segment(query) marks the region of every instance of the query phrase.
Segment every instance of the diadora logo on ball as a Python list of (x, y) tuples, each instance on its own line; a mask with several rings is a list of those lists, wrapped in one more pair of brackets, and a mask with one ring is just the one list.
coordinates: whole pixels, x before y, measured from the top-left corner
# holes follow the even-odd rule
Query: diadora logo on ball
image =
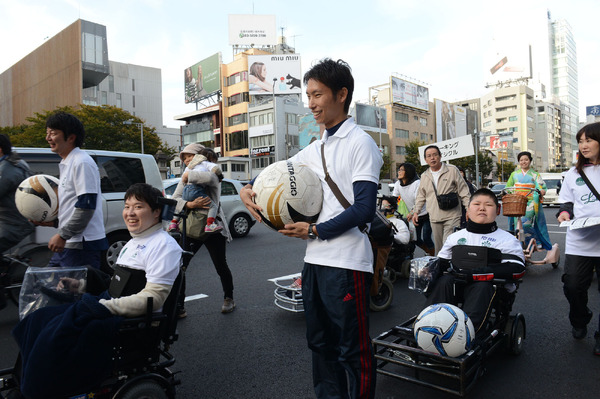
[(293, 164), (291, 162), (287, 162), (287, 166), (289, 174), (289, 179), (290, 193), (293, 197), (297, 195), (297, 186), (295, 173)]

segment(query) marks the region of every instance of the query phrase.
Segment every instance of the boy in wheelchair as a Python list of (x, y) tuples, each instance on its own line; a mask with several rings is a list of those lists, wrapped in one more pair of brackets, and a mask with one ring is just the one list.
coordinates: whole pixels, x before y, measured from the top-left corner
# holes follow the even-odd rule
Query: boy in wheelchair
[[(123, 218), (132, 238), (121, 251), (109, 289), (97, 297), (86, 293), (78, 303), (42, 308), (24, 318), (12, 331), (20, 347), (20, 370), (14, 370), (19, 381), (22, 394), (31, 399), (40, 398), (66, 397), (92, 389), (100, 384), (112, 374), (115, 361), (114, 348), (119, 347), (121, 337), (128, 320), (122, 318), (147, 315), (150, 324), (152, 313), (161, 311), (166, 301), (176, 303), (170, 293), (180, 272), (182, 250), (176, 241), (162, 229), (161, 214), (163, 206), (160, 200), (162, 193), (149, 184), (133, 184), (126, 192)], [(150, 348), (148, 342), (156, 343), (148, 337), (149, 329), (141, 331), (137, 327), (139, 339), (127, 339), (128, 344), (140, 346), (142, 352)], [(70, 279), (59, 282), (73, 291), (85, 288), (82, 281)], [(148, 353), (140, 353), (142, 359), (156, 356)]]
[(450, 271), (439, 276), (430, 289), (426, 305), (441, 303), (462, 304), (462, 308), (472, 321), (477, 333), (485, 333), (484, 325), (496, 293), (492, 279), (502, 279), (508, 282), (504, 287), (510, 292), (516, 288), (510, 281), (517, 281), (524, 275), (525, 267), (524, 255), (520, 242), (508, 232), (498, 229), (495, 220), (500, 211), (499, 201), (491, 190), (483, 188), (476, 191), (471, 197), (467, 213), (467, 227), (450, 235), (438, 255), (440, 264), (440, 274), (445, 271)]

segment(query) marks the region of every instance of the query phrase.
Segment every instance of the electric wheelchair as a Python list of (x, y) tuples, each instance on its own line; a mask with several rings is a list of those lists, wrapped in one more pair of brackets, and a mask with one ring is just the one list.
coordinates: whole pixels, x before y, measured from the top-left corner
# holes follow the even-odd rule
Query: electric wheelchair
[(459, 357), (451, 357), (427, 352), (419, 348), (413, 333), (413, 326), (417, 315), (372, 339), (377, 363), (377, 373), (460, 396), (465, 396), (484, 373), (487, 359), (493, 352), (503, 349), (515, 355), (521, 354), (526, 332), (525, 318), (521, 313), (511, 314), (517, 291), (525, 272), (516, 274), (509, 278), (495, 278), (494, 273), (466, 276), (458, 272), (449, 271), (455, 276), (455, 287), (470, 281), (487, 281), (492, 283), (494, 288), (493, 298), (489, 306), (487, 315), (480, 330), (477, 334), (471, 349)]
[[(148, 299), (146, 312), (143, 316), (124, 319), (119, 325), (115, 344), (112, 351), (112, 370), (104, 381), (82, 392), (73, 392), (65, 397), (72, 398), (91, 398), (132, 399), (139, 398), (162, 399), (175, 397), (175, 387), (181, 383), (174, 372), (170, 368), (175, 364), (175, 358), (170, 352), (171, 345), (178, 340), (177, 323), (177, 299), (181, 289), (184, 275), (193, 253), (184, 250), (179, 273), (161, 312), (152, 312), (152, 298)], [(19, 390), (21, 379), (21, 360), (19, 356), (14, 367), (0, 371), (0, 398), (14, 399), (23, 397)], [(159, 202), (163, 203), (162, 220), (171, 220), (176, 201), (160, 198)], [(185, 215), (180, 215), (183, 221), (183, 227), (181, 235), (175, 237), (185, 249)]]

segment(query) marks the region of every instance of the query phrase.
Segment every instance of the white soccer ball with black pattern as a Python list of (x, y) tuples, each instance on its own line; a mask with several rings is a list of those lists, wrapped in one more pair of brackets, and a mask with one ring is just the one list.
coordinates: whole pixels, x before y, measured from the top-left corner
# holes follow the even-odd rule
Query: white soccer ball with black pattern
[(425, 351), (438, 354), (445, 356), (456, 357), (463, 355), (471, 348), (475, 334), (475, 330), (473, 324), (464, 311), (456, 306), (445, 303), (441, 303), (431, 305), (424, 309), (416, 318), (413, 329), (415, 338), (419, 347)]
[(16, 191), (15, 196), (16, 207), (23, 216), (31, 221), (42, 222), (54, 221), (58, 216), (58, 192), (59, 180), (53, 176), (40, 174), (29, 177), (21, 182)]
[(315, 223), (322, 208), (323, 198), (323, 192), (320, 179), (310, 168), (302, 164), (285, 161), (278, 161), (265, 168), (256, 179), (252, 189), (256, 194), (253, 201), (262, 208), (261, 216), (264, 223), (273, 229), (280, 230), (287, 224), (303, 221), (309, 223)]

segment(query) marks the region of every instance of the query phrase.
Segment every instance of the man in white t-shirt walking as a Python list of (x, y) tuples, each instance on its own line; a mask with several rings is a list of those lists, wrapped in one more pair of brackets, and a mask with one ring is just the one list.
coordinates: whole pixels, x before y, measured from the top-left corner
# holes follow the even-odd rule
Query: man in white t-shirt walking
[[(441, 162), (441, 151), (436, 145), (430, 145), (425, 149), (424, 156), (429, 168), (421, 176), (421, 182), (417, 192), (416, 202), (412, 210), (414, 224), (418, 226), (418, 214), (424, 204), (429, 214), (436, 254), (440, 251), (447, 237), (452, 234), (455, 227), (459, 227), (462, 213), (460, 204), (468, 208), (470, 193), (467, 184), (456, 167)], [(437, 195), (455, 194), (458, 199), (455, 206), (449, 209), (441, 209), (438, 202)]]
[(49, 241), (48, 248), (55, 253), (50, 261), (49, 266), (75, 266), (90, 265), (96, 268), (100, 268), (102, 251), (108, 248), (104, 227), (102, 210), (100, 180), (98, 167), (92, 158), (79, 148), (84, 144), (85, 132), (83, 125), (74, 115), (63, 112), (58, 112), (48, 117), (46, 124), (46, 139), (52, 151), (58, 154), (62, 159), (59, 165), (60, 175), (60, 180), (58, 192), (59, 204), (58, 222), (36, 223), (40, 225), (52, 225), (58, 228), (58, 232)]

